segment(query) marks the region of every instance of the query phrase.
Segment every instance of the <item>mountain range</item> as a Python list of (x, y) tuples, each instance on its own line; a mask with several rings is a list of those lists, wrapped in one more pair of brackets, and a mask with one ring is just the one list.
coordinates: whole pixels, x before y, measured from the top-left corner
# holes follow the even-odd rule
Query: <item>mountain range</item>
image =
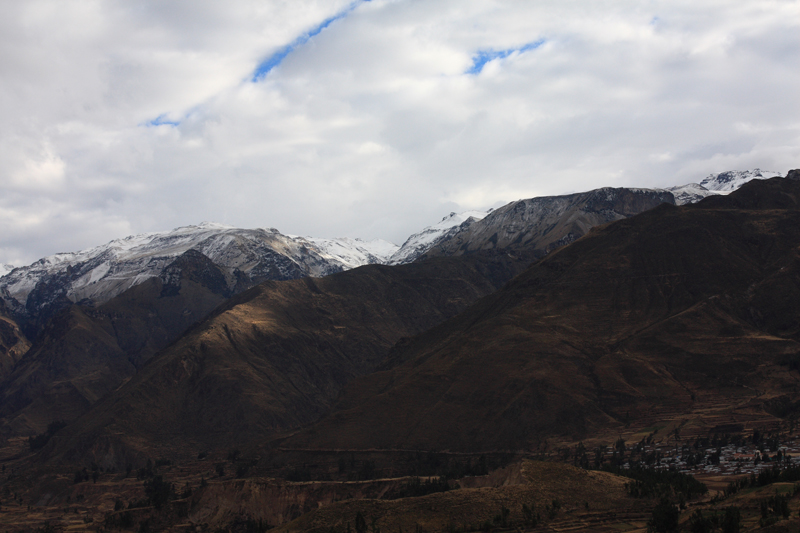
[[(446, 317), (464, 309), (466, 305), (496, 289), (527, 264), (580, 237), (595, 226), (635, 215), (665, 202), (675, 204), (675, 195), (694, 190), (698, 198), (728, 192), (753, 179), (765, 179), (774, 174), (757, 170), (711, 175), (699, 183), (668, 190), (604, 188), (582, 193), (517, 201), (487, 212), (452, 213), (437, 224), (411, 236), (400, 247), (381, 240), (368, 242), (352, 239), (321, 239), (287, 236), (274, 229), (246, 230), (210, 223), (124, 238), (80, 252), (55, 254), (0, 277), (0, 292), (3, 296), (3, 357), (0, 374), (0, 419), (11, 434), (38, 432), (54, 420), (73, 420), (138, 371), (152, 356), (173, 342), (225, 300), (267, 280), (282, 281), (310, 276), (319, 278), (367, 264), (405, 264), (443, 257), (480, 254), (470, 268), (482, 272), (489, 285), (469, 296), (459, 295), (457, 286), (444, 288), (464, 304), (459, 308), (426, 307), (420, 316)], [(390, 345), (369, 356), (369, 364), (357, 365), (320, 397), (309, 400), (317, 414), (351, 377), (370, 372)], [(401, 327), (394, 339), (424, 330)], [(293, 427), (309, 420), (306, 416), (295, 417)], [(435, 321), (422, 320), (426, 328), (435, 325)], [(474, 276), (468, 278), (470, 286), (478, 282)], [(453, 274), (458, 279), (467, 274)]]
[[(367, 454), (389, 471), (398, 454), (446, 453), (473, 457), (602, 442), (672, 421), (701, 432), (724, 426), (778, 425), (800, 412), (800, 307), (800, 172), (792, 171), (784, 178), (757, 171), (724, 173), (672, 190), (605, 188), (568, 195), (520, 200), (487, 212), (454, 213), (397, 246), (382, 241), (330, 240), (286, 236), (274, 230), (243, 230), (209, 223), (119, 240), (86, 251), (49, 257), (0, 277), (0, 427), (5, 441), (41, 436), (41, 449), (16, 454), (13, 461), (47, 471), (84, 466), (114, 471), (151, 464), (153, 459), (182, 462), (234, 449), (244, 449), (260, 471), (293, 468), (335, 475), (330, 453)], [(30, 490), (61, 505), (71, 493), (58, 479)]]
[(143, 234), (120, 239), (76, 253), (61, 253), (46, 257), (30, 265), (15, 269), (0, 279), (0, 293), (11, 311), (21, 321), (26, 332), (31, 335), (58, 311), (74, 303), (101, 304), (130, 288), (152, 278), (164, 276), (164, 269), (179, 256), (190, 250), (195, 250), (211, 260), (223, 274), (227, 292), (232, 294), (266, 280), (280, 280), (311, 276), (319, 277), (365, 264), (384, 263), (398, 247), (390, 243), (378, 240), (367, 242), (351, 239), (315, 239), (283, 235), (275, 229), (240, 229), (212, 223), (204, 223), (197, 226), (182, 227), (168, 232)]
[[(60, 461), (91, 460), (111, 468), (155, 452), (166, 457), (178, 450), (197, 451), (280, 438), (285, 449), (410, 450), (478, 452), (537, 448), (548, 440), (576, 441), (633, 424), (643, 427), (669, 416), (731, 417), (736, 408), (748, 405), (770, 418), (768, 406), (790, 392), (799, 378), (785, 366), (800, 358), (800, 312), (793, 303), (799, 295), (800, 181), (781, 178), (747, 185), (731, 195), (680, 208), (665, 202), (639, 215), (590, 231), (584, 238), (548, 254), (504, 285), (522, 267), (507, 255), (479, 251), (463, 257), (435, 258), (399, 267), (369, 266), (321, 278), (262, 284), (231, 299), (64, 430), (45, 455)], [(508, 258), (502, 275), (489, 284), (485, 272), (498, 271), (498, 257)]]
[(778, 173), (755, 170), (749, 171), (731, 171), (709, 176), (700, 182), (664, 190), (608, 188), (572, 195), (536, 198), (512, 202), (495, 211), (452, 213), (438, 223), (410, 236), (401, 247), (382, 240), (365, 241), (347, 238), (326, 239), (285, 235), (274, 229), (242, 229), (209, 222), (168, 231), (131, 236), (78, 252), (59, 253), (18, 268), (7, 265), (0, 266), (0, 297), (29, 337), (35, 337), (39, 328), (60, 310), (76, 302), (91, 305), (101, 304), (131, 287), (162, 274), (165, 267), (186, 251), (195, 250), (207, 257), (223, 272), (229, 294), (239, 292), (262, 281), (294, 279), (306, 276), (318, 277), (367, 264), (406, 264), (427, 255), (457, 255), (478, 249), (535, 247), (538, 256), (582, 236), (588, 228), (632, 215), (665, 201), (680, 205), (697, 201), (709, 195), (729, 193), (750, 180), (775, 177)]
[(676, 207), (666, 203), (637, 216), (597, 228), (580, 240), (541, 259), (499, 291), (483, 299), (458, 316), (393, 349), (382, 370), (351, 382), (326, 418), (283, 443), (285, 447), (308, 449), (409, 449), (469, 451), (536, 449), (547, 440), (573, 442), (604, 434), (616, 434), (628, 426), (646, 427), (665, 419), (742, 421), (745, 410), (761, 411), (762, 420), (775, 419), (770, 403), (796, 402), (798, 375), (786, 366), (800, 357), (800, 254), (800, 180), (780, 179), (749, 183), (727, 197), (714, 197), (695, 205)]

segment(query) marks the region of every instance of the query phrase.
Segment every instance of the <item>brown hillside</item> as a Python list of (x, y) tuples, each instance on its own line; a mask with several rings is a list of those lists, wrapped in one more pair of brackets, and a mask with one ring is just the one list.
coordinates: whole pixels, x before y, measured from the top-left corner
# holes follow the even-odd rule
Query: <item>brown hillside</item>
[(236, 296), (141, 369), (130, 381), (54, 438), (47, 455), (68, 460), (93, 459), (102, 465), (121, 466), (137, 457), (166, 455), (245, 445), (312, 422), (322, 415), (347, 381), (374, 369), (398, 339), (419, 333), (460, 312), (482, 296), (492, 293), (520, 269), (519, 262), (505, 256), (489, 260), (449, 258), (398, 267), (368, 266), (322, 278), (265, 283)]
[(49, 322), (25, 356), (18, 359), (13, 369), (0, 384), (0, 420), (7, 435), (40, 433), (54, 420), (74, 420), (102, 397), (115, 389), (155, 353), (181, 335), (186, 329), (209, 313), (229, 296), (220, 272), (206, 257), (193, 250), (176, 259), (165, 271), (172, 274), (169, 280), (154, 278), (128, 290), (97, 308), (74, 305), (63, 311)]
[(631, 424), (642, 427), (663, 417), (723, 410), (734, 419), (738, 409), (771, 417), (764, 409), (777, 399), (785, 406), (798, 396), (799, 374), (789, 363), (800, 357), (800, 212), (787, 198), (798, 198), (800, 182), (779, 178), (750, 184), (726, 198), (684, 208), (664, 205), (635, 217), (596, 229), (575, 243), (547, 256), (496, 294), (486, 298), (461, 315), (397, 348), (390, 357), (392, 368), (358, 379), (348, 386), (329, 416), (284, 443), (286, 448), (462, 450), (529, 449), (550, 438), (578, 440)]

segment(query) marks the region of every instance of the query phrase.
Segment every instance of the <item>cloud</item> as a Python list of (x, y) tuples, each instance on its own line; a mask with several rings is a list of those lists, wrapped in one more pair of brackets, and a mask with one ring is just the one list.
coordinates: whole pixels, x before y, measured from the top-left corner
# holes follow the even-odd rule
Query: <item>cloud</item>
[(452, 211), (486, 207), (519, 198), (613, 185), (666, 186), (698, 180), (711, 172), (758, 167), (781, 172), (799, 166), (800, 111), (794, 88), (800, 83), (797, 1), (731, 2), (515, 2), (472, 0), (429, 2), (398, 0), (156, 2), (31, 0), (0, 5), (0, 186), (0, 263), (27, 263), (47, 254), (88, 247), (120, 236), (212, 220), (244, 227), (275, 227), (287, 233), (320, 236), (382, 237), (397, 242)]

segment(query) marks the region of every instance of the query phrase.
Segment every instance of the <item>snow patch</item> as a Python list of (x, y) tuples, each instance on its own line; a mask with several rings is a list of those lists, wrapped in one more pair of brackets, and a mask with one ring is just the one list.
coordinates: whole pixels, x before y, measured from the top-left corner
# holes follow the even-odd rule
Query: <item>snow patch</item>
[(360, 239), (344, 238), (335, 238), (331, 239), (307, 237), (304, 240), (310, 243), (321, 251), (323, 257), (330, 258), (341, 263), (347, 268), (352, 268), (369, 264), (384, 264), (399, 247), (392, 243), (378, 239), (371, 241), (364, 241)]
[(675, 195), (676, 205), (683, 205), (697, 202), (708, 196), (719, 195), (726, 195), (738, 189), (746, 183), (755, 179), (768, 179), (781, 176), (779, 173), (754, 169), (745, 171), (728, 171), (717, 174), (712, 174), (703, 179), (700, 183), (694, 183), (666, 188)]
[(717, 191), (723, 193), (729, 193), (736, 190), (746, 183), (754, 179), (768, 179), (782, 176), (778, 173), (769, 171), (763, 171), (757, 168), (752, 170), (742, 171), (733, 170), (724, 172), (717, 174), (711, 174), (698, 184), (710, 191)]
[(493, 209), (485, 211), (468, 211), (460, 213), (452, 212), (438, 223), (425, 228), (421, 231), (410, 236), (405, 242), (388, 260), (388, 264), (402, 264), (411, 262), (423, 254), (448, 234), (465, 223), (471, 223), (486, 217)]

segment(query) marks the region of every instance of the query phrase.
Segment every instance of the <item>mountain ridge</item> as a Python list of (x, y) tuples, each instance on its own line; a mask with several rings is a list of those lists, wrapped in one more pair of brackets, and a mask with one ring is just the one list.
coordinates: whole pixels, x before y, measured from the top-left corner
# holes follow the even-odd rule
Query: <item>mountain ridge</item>
[[(729, 171), (706, 177), (700, 183), (666, 189), (606, 188), (571, 195), (533, 198), (510, 203), (497, 210), (451, 213), (439, 222), (412, 235), (400, 246), (377, 239), (369, 242), (347, 238), (326, 239), (285, 235), (274, 229), (244, 229), (208, 222), (166, 231), (130, 236), (77, 252), (53, 254), (28, 265), (14, 268), (7, 264), (0, 268), (0, 296), (27, 336), (33, 338), (48, 319), (60, 310), (78, 302), (94, 305), (101, 304), (132, 286), (158, 275), (176, 257), (191, 248), (203, 253), (224, 271), (229, 289), (235, 292), (268, 279), (292, 279), (309, 275), (317, 277), (366, 264), (404, 264), (427, 256), (457, 254), (473, 250), (478, 244), (464, 244), (482, 234), (480, 248), (497, 248), (497, 243), (486, 244), (499, 228), (489, 232), (488, 225), (498, 221), (500, 214), (527, 204), (552, 204), (558, 210), (559, 199), (570, 197), (587, 197), (600, 191), (612, 190), (654, 195), (657, 201), (669, 201), (669, 193), (678, 205), (697, 201), (708, 195), (725, 194), (753, 179), (764, 179), (778, 174), (755, 169), (751, 171)], [(540, 228), (538, 233), (551, 233), (551, 239), (540, 235), (540, 256), (583, 235), (589, 227), (634, 214), (623, 206), (607, 206), (606, 212), (585, 213), (581, 220), (561, 221), (563, 227), (554, 232), (552, 228)], [(558, 214), (549, 213), (550, 225), (558, 225)], [(654, 206), (645, 202), (639, 210)], [(536, 228), (528, 228), (528, 239)]]
[(195, 250), (209, 258), (223, 271), (228, 289), (234, 292), (268, 279), (293, 279), (307, 275), (322, 276), (364, 264), (381, 263), (397, 248), (386, 241), (366, 242), (350, 239), (313, 239), (284, 235), (274, 229), (246, 230), (214, 223), (203, 223), (196, 226), (187, 226), (164, 232), (148, 233), (127, 237), (78, 252), (57, 254), (43, 258), (30, 265), (17, 268), (0, 278), (0, 293), (12, 313), (24, 324), (30, 322), (25, 332), (32, 336), (51, 317), (61, 309), (78, 302), (97, 305), (152, 277), (158, 277), (165, 267), (186, 251)]
[[(286, 280), (311, 274), (320, 276), (355, 264), (428, 260), (437, 255), (485, 254), (482, 267), (487, 280), (496, 276), (491, 265), (506, 255), (519, 264), (533, 261), (578, 238), (597, 225), (621, 219), (675, 199), (669, 191), (626, 188), (603, 188), (571, 195), (522, 200), (488, 212), (451, 213), (439, 223), (409, 237), (402, 247), (379, 241), (366, 242), (350, 239), (313, 239), (280, 234), (277, 230), (243, 230), (213, 223), (185, 227), (167, 232), (128, 237), (75, 254), (62, 254), (43, 259), (33, 265), (40, 275), (38, 282), (22, 268), (0, 280), (0, 290), (14, 290), (18, 297), (26, 296), (27, 324), (8, 309), (7, 356), (0, 370), (0, 415), (15, 433), (41, 430), (48, 422), (48, 404), (60, 406), (61, 418), (71, 420), (135, 372), (149, 359), (228, 298), (266, 279)], [(762, 174), (754, 172), (724, 175), (719, 188)], [(29, 358), (22, 355), (30, 346), (25, 334), (34, 341)], [(72, 389), (58, 389), (64, 383), (77, 384)], [(715, 187), (709, 177), (703, 183)]]

